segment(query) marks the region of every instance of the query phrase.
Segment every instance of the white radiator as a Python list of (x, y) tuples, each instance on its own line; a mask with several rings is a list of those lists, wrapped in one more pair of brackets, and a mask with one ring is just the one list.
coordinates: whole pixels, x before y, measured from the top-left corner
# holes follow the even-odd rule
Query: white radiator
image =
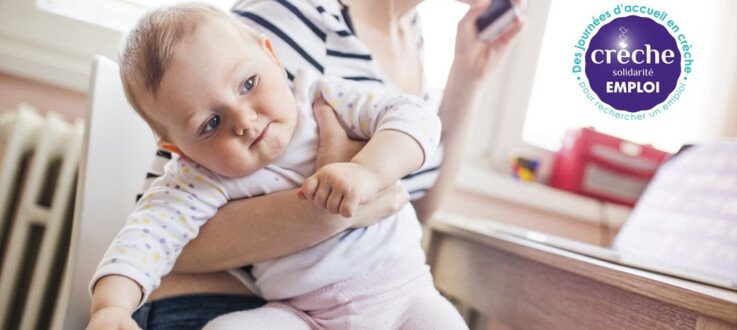
[(50, 327), (55, 318), (63, 317), (54, 311), (58, 304), (59, 290), (64, 276), (70, 238), (75, 186), (83, 136), (83, 125), (80, 120), (72, 126), (53, 113), (41, 117), (29, 106), (21, 105), (18, 110), (0, 115), (0, 261), (0, 329), (45, 329)]

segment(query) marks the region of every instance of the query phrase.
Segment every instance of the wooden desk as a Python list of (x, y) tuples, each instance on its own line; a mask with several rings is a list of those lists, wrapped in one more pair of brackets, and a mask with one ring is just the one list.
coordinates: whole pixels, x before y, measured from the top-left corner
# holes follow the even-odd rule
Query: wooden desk
[(480, 313), (497, 325), (502, 325), (517, 329), (622, 329), (645, 328), (710, 329), (737, 329), (737, 292), (614, 264), (531, 241), (492, 229), (493, 223), (487, 220), (464, 218), (454, 215), (442, 214), (430, 223), (431, 235), (427, 259), (432, 268), (436, 285), (441, 292)]

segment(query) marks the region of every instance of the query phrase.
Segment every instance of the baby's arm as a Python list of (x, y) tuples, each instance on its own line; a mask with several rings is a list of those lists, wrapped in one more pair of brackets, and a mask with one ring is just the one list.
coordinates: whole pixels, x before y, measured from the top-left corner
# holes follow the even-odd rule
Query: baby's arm
[(94, 294), (90, 310), (91, 319), (87, 329), (91, 330), (96, 329), (140, 329), (131, 317), (141, 299), (141, 288), (136, 282), (126, 277), (117, 275), (110, 275), (102, 278), (97, 282), (97, 287)]
[(379, 192), (394, 183), (405, 175), (420, 167), (423, 159), (423, 153), (417, 142), (406, 134), (392, 130), (385, 130), (377, 133), (357, 155), (349, 162), (329, 164), (321, 168), (313, 175), (306, 179), (303, 188), (303, 196), (308, 199), (312, 199), (316, 206), (324, 208), (333, 213), (339, 213), (345, 217), (351, 217), (356, 211), (359, 204), (365, 204), (372, 201)]
[(228, 199), (223, 189), (209, 172), (188, 161), (182, 160), (168, 165), (166, 174), (154, 182), (138, 203), (135, 210), (129, 217), (126, 224), (113, 241), (99, 265), (90, 285), (93, 296), (92, 317), (101, 312), (110, 313), (111, 310), (128, 312), (128, 316), (145, 301), (148, 296), (160, 283), (160, 279), (171, 271), (175, 260), (186, 243), (197, 235), (200, 226), (213, 216), (219, 207), (225, 204)]
[(364, 148), (348, 163), (335, 163), (323, 167), (305, 181), (302, 191), (303, 196), (314, 201), (315, 205), (349, 218), (355, 211), (358, 205), (371, 201), (378, 192), (420, 167), (437, 147), (440, 134), (440, 122), (437, 116), (425, 107), (424, 103), (415, 97), (381, 90), (371, 89), (346, 81), (329, 80), (318, 84), (318, 90), (324, 98), (335, 110), (349, 134), (355, 138), (370, 139)]

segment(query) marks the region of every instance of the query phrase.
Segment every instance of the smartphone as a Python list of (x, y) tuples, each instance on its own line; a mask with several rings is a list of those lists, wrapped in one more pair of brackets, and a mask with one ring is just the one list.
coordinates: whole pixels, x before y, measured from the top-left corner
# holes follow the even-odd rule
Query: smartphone
[(479, 39), (486, 41), (490, 41), (495, 39), (504, 32), (511, 26), (518, 15), (518, 11), (515, 5), (509, 0), (492, 0), (491, 4), (480, 17), (476, 20), (476, 26), (478, 33)]

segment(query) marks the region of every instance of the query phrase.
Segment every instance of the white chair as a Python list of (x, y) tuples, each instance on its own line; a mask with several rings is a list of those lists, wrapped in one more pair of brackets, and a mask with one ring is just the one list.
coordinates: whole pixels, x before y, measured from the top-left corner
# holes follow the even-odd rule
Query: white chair
[(99, 261), (117, 232), (122, 227), (127, 216), (133, 209), (136, 195), (142, 186), (145, 173), (153, 160), (155, 148), (155, 140), (152, 132), (141, 118), (132, 110), (125, 98), (116, 63), (98, 55), (94, 60), (89, 93), (89, 106), (85, 124), (84, 148), (80, 164), (70, 256), (65, 274), (67, 279), (60, 295), (55, 314), (65, 316), (54, 318), (53, 328), (74, 329), (83, 329), (88, 321), (90, 302), (88, 284)]

